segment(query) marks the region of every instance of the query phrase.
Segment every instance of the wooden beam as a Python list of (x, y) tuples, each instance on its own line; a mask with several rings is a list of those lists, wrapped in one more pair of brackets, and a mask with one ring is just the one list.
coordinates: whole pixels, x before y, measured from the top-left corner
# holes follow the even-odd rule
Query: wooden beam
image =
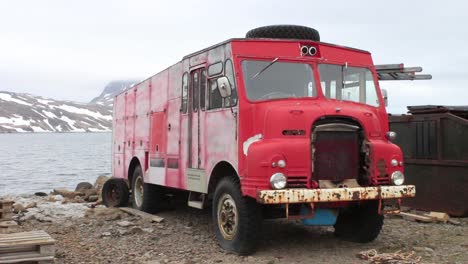
[(433, 222), (433, 219), (431, 217), (420, 215), (410, 213), (400, 212), (399, 215), (405, 218), (408, 218), (412, 220), (424, 222)]
[(136, 209), (127, 207), (120, 207), (120, 210), (132, 215), (141, 217), (142, 218), (150, 221), (151, 222), (161, 223), (165, 219), (156, 215), (150, 214)]

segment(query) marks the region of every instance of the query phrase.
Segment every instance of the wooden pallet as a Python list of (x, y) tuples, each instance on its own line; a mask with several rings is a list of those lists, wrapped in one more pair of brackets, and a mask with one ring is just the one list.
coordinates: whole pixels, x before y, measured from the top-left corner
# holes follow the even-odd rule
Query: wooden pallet
[(12, 207), (14, 203), (14, 201), (6, 200), (0, 200), (0, 221), (11, 221), (13, 216)]
[(53, 263), (55, 254), (55, 240), (43, 231), (33, 231), (29, 232), (25, 232), (9, 234), (0, 234), (0, 264), (7, 263), (32, 262), (47, 263)]

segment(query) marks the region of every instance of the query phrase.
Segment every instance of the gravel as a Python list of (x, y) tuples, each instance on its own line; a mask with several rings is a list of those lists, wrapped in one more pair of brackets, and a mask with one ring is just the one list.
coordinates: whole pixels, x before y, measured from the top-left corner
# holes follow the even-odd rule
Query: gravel
[[(33, 214), (49, 213), (45, 214), (53, 222), (43, 221), (39, 217), (22, 218), (17, 231), (44, 230), (57, 240), (56, 263), (212, 263), (263, 263), (267, 264), (280, 263), (369, 263), (356, 257), (363, 250), (376, 249), (379, 253), (404, 252), (415, 251), (415, 254), (422, 257), (422, 263), (468, 263), (467, 218), (458, 218), (460, 225), (454, 225), (438, 223), (420, 223), (408, 221), (395, 216), (386, 218), (383, 230), (378, 238), (373, 243), (363, 244), (342, 241), (334, 237), (332, 227), (307, 227), (296, 221), (274, 220), (264, 221), (263, 234), (256, 253), (251, 256), (239, 256), (225, 252), (218, 246), (212, 229), (211, 214), (209, 210), (199, 210), (177, 204), (176, 209), (159, 213), (165, 220), (160, 223), (151, 223), (138, 217), (127, 214), (118, 209), (100, 207), (90, 209), (84, 204), (49, 202), (44, 197), (35, 198), (40, 210)], [(67, 215), (67, 211), (76, 211), (74, 215)], [(34, 211), (33, 207), (26, 215)]]

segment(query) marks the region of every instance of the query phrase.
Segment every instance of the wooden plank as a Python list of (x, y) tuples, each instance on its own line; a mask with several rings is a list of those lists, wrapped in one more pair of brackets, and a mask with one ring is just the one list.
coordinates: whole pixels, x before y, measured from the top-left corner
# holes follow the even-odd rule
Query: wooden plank
[(420, 215), (410, 213), (400, 212), (399, 215), (405, 218), (408, 218), (416, 221), (429, 222), (433, 222), (433, 219), (431, 217)]
[(54, 244), (55, 242), (55, 240), (51, 239), (33, 240), (29, 240), (25, 238), (18, 241), (8, 241), (4, 242), (0, 241), (0, 248), (6, 248), (19, 246), (34, 245), (47, 245)]
[(0, 248), (6, 248), (18, 246), (35, 245), (47, 245), (54, 244), (56, 241), (45, 232), (43, 231), (33, 231), (31, 232), (25, 232), (9, 234), (4, 234), (0, 235)]
[(426, 216), (430, 217), (435, 221), (446, 223), (449, 219), (450, 218), (448, 214), (441, 212), (431, 212)]
[(0, 228), (6, 228), (12, 226), (17, 226), (18, 224), (16, 222), (12, 221), (2, 221), (4, 222), (0, 222)]
[(36, 252), (29, 252), (25, 253), (21, 253), (3, 254), (0, 258), (0, 264), (24, 262), (31, 261), (50, 261), (54, 259), (54, 256), (43, 256), (40, 254)]
[(26, 239), (29, 240), (44, 240), (51, 239), (51, 237), (49, 236), (43, 236), (45, 235), (37, 236), (30, 236), (12, 237), (4, 237), (2, 236), (4, 235), (0, 236), (0, 243), (2, 242), (19, 241)]
[(120, 210), (132, 215), (141, 217), (141, 218), (149, 220), (149, 221), (154, 222), (160, 223), (160, 222), (164, 221), (164, 218), (141, 211), (138, 210), (133, 208), (125, 207), (120, 207)]
[[(30, 239), (37, 239), (50, 238), (50, 236), (46, 234), (31, 235), (25, 236), (9, 236), (10, 234), (6, 235), (4, 235), (0, 236), (0, 241), (8, 241), (17, 239), (21, 239), (25, 238)], [(16, 233), (14, 233), (11, 234), (15, 234)]]
[(0, 238), (5, 238), (3, 239), (12, 238), (31, 237), (50, 237), (46, 232), (42, 231), (30, 231), (26, 232), (22, 232), (14, 233), (2, 236)]
[(32, 251), (37, 251), (37, 246), (35, 245), (28, 245), (26, 246), (19, 246), (12, 248), (0, 248), (0, 256), (5, 253), (25, 252)]

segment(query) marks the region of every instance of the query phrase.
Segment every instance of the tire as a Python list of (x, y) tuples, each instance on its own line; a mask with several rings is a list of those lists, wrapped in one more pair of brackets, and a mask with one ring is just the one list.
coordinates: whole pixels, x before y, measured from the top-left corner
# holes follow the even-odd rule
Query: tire
[(248, 197), (243, 197), (241, 193), (239, 184), (234, 178), (223, 178), (218, 184), (214, 193), (212, 211), (213, 222), (215, 233), (221, 247), (226, 250), (241, 255), (246, 255), (254, 253), (261, 227), (261, 213), (255, 200)]
[(101, 194), (103, 203), (106, 207), (124, 207), (128, 205), (129, 199), (129, 189), (127, 184), (124, 179), (115, 178), (111, 178), (104, 183)]
[(371, 202), (364, 203), (360, 205), (340, 210), (335, 226), (335, 235), (345, 240), (363, 243), (367, 243), (376, 239), (382, 229), (384, 216), (378, 213), (378, 201), (369, 201)]
[(155, 185), (149, 184), (144, 182), (141, 166), (138, 165), (135, 169), (133, 173), (132, 182), (132, 207), (139, 210), (149, 213), (155, 213), (159, 211), (162, 199), (161, 187)]
[(253, 29), (247, 32), (246, 38), (267, 38), (290, 39), (300, 39), (307, 40), (320, 41), (320, 36), (318, 31), (312, 28), (307, 27), (303, 26), (291, 25), (274, 25), (270, 26), (266, 26)]

